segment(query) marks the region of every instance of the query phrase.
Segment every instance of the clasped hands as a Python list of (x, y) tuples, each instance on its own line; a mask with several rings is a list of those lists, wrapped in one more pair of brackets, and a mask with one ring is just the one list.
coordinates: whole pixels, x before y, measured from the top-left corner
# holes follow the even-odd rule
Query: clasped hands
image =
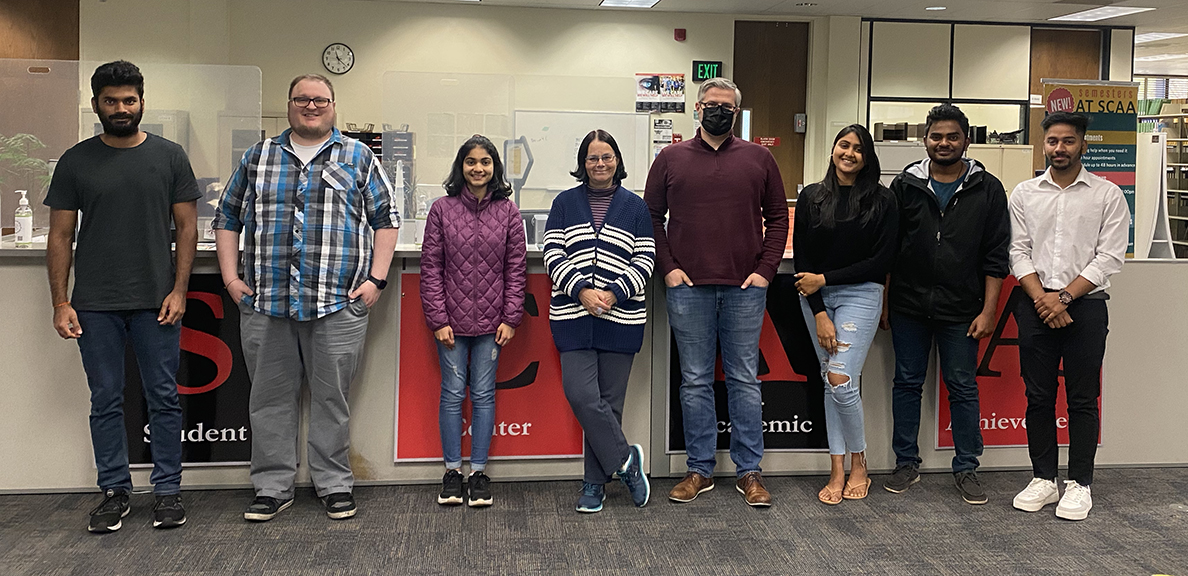
[(597, 317), (608, 311), (617, 303), (617, 299), (613, 293), (609, 291), (596, 289), (587, 287), (582, 289), (579, 293), (579, 300), (581, 305), (592, 315)]
[(1067, 306), (1059, 301), (1059, 292), (1046, 292), (1034, 301), (1034, 306), (1037, 313), (1042, 321), (1051, 328), (1056, 329), (1062, 328), (1072, 323), (1073, 320), (1067, 311)]

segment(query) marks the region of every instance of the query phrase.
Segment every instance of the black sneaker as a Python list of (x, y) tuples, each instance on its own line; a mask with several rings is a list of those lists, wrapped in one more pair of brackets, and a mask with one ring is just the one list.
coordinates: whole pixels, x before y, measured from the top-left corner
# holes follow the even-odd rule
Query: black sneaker
[(904, 464), (896, 467), (890, 478), (885, 481), (883, 485), (886, 490), (896, 494), (905, 492), (911, 485), (919, 482), (920, 478), (917, 464)]
[(964, 501), (969, 504), (978, 505), (987, 503), (988, 499), (974, 470), (954, 472), (955, 484)]
[(354, 516), (357, 511), (357, 507), (351, 492), (347, 492), (328, 494), (323, 500), (328, 517), (337, 520), (346, 519)]
[(122, 527), (122, 518), (128, 515), (130, 511), (128, 492), (109, 488), (105, 493), (105, 498), (97, 507), (90, 512), (90, 518), (88, 530), (93, 533), (105, 533), (117, 531)]
[(483, 507), (492, 505), (492, 497), (490, 489), (490, 478), (481, 471), (475, 471), (470, 474), (467, 482), (469, 495), (468, 500), (468, 506), (473, 507)]
[(463, 503), (464, 490), (463, 483), (463, 478), (460, 472), (456, 470), (448, 470), (444, 476), (442, 481), (443, 487), (441, 493), (437, 498), (437, 502), (442, 505), (459, 505)]
[(276, 498), (262, 496), (257, 496), (245, 511), (243, 516), (245, 520), (257, 522), (262, 522), (270, 520), (278, 514), (292, 505), (294, 499), (280, 500)]
[(163, 529), (173, 528), (181, 526), (186, 523), (186, 516), (182, 501), (180, 494), (172, 494), (170, 495), (157, 495), (155, 499), (155, 504), (153, 508), (153, 527)]

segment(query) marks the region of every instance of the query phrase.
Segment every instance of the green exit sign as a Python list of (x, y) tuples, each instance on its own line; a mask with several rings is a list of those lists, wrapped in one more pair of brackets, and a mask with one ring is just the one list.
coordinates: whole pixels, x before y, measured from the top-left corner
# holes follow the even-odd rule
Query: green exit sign
[(722, 76), (722, 61), (693, 61), (693, 82), (699, 82), (713, 78)]

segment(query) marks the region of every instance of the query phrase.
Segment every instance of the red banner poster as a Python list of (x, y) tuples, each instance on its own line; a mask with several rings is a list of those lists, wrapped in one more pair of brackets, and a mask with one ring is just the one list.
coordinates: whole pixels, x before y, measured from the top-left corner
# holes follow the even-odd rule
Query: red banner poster
[[(502, 351), (497, 372), (495, 422), (490, 454), (494, 458), (572, 457), (582, 455), (583, 433), (567, 402), (562, 388), (559, 356), (553, 342), (548, 319), (548, 309), (551, 293), (551, 281), (546, 274), (529, 274), (523, 321), (511, 342)], [(424, 319), (419, 290), (420, 274), (401, 274), (400, 340), (395, 433), (395, 461), (425, 461), (441, 459), (441, 444), (438, 423), (441, 378), (435, 341)], [(464, 458), (469, 457), (471, 436), (469, 432), (471, 406), (468, 398), (463, 405), (464, 430), (462, 448)]]
[[(1026, 301), (1027, 297), (1014, 276), (1008, 276), (1004, 282), (998, 305), (995, 329), (991, 336), (979, 342), (977, 379), (978, 383), (982, 434), (985, 447), (1019, 447), (1027, 445), (1026, 424), (1025, 418), (1027, 405), (1024, 383), (1020, 372), (1017, 326), (1013, 314), (1021, 301)], [(941, 384), (938, 395), (937, 426), (937, 449), (954, 448), (950, 419), (947, 389)], [(1063, 383), (1058, 390), (1056, 411), (1058, 444), (1068, 446), (1068, 417), (1065, 391)]]

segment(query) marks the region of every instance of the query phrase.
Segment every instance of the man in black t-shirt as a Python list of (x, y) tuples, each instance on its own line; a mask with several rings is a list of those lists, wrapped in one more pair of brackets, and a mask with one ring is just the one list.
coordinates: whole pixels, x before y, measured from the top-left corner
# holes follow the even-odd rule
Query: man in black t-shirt
[[(196, 201), (201, 195), (189, 162), (181, 146), (138, 129), (144, 106), (143, 77), (137, 67), (123, 60), (99, 66), (92, 77), (92, 106), (105, 132), (76, 145), (61, 156), (44, 203), (52, 209), (47, 251), (47, 265), (54, 311), (54, 327), (63, 339), (77, 339), (91, 394), (90, 426), (98, 478), (105, 499), (90, 514), (89, 530), (100, 534), (118, 530), (129, 511), (129, 496), (132, 489), (123, 411), (125, 348), (130, 339), (137, 358), (152, 432), (153, 483), (156, 502), (153, 511), (153, 527), (168, 528), (183, 525), (186, 519), (180, 496), (182, 415), (177, 393), (176, 374), (179, 367), (181, 320), (185, 310), (188, 282), (197, 243)], [(79, 212), (83, 212), (75, 250), (75, 285), (71, 300), (66, 298), (72, 260), (71, 247)], [(176, 232), (176, 268), (171, 255), (171, 216)]]

